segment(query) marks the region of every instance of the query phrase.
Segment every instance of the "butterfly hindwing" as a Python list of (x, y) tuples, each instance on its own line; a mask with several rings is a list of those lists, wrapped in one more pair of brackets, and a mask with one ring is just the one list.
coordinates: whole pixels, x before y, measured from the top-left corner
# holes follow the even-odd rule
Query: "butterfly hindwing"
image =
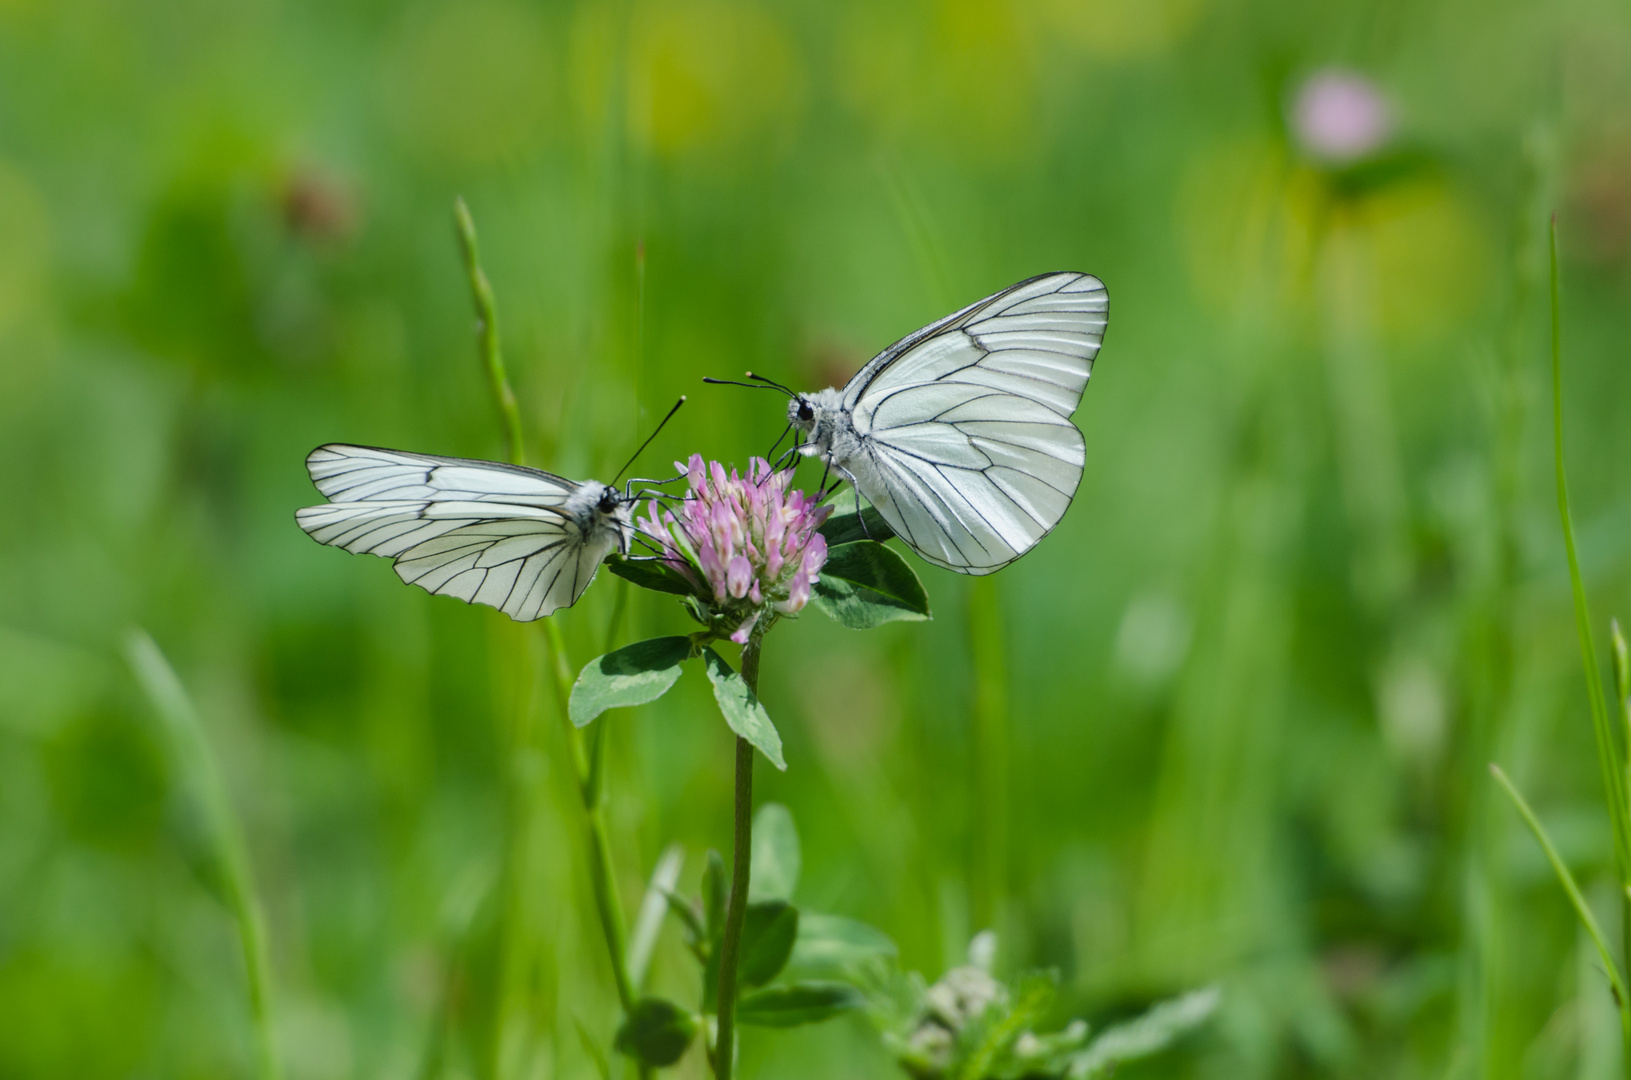
[(1055, 526), (1070, 504), (1084, 471), (1085, 447), (1081, 434), (1068, 420), (1031, 400), (957, 384), (933, 383), (897, 391), (879, 412), (881, 416), (914, 414), (931, 418), (863, 432), (866, 462), (852, 471), (862, 492), (903, 540), (930, 562), (971, 574), (991, 573), (1024, 554)]

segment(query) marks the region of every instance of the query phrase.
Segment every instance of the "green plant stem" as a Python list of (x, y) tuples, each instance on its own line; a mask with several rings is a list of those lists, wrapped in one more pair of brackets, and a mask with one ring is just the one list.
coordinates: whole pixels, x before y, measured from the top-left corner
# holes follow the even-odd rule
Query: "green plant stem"
[[(542, 620), (558, 712), (571, 753), (584, 819), (588, 866), (597, 913), (608, 949), (615, 987), (622, 1009), (626, 1014), (634, 1002), (634, 990), (627, 966), (625, 923), (601, 807), (605, 724), (596, 725), (587, 751), (583, 734), (571, 723), (568, 706), (572, 675), (559, 625), (551, 618)], [(463, 197), (455, 201), (455, 221), (476, 310), (478, 343), (492, 394), (505, 428), (509, 460), (516, 465), (525, 464), (521, 423), (516, 397), (508, 381), (497, 329), (496, 303), (490, 283), (481, 266), (475, 225)], [(621, 596), (607, 635), (614, 635), (621, 615)], [(650, 1075), (650, 1069), (642, 1064), (637, 1070), (642, 1079)]]
[(1009, 741), (1008, 681), (1000, 600), (995, 581), (988, 576), (975, 578), (970, 589), (969, 624), (974, 680), (973, 723), (973, 785), (979, 812), (975, 818), (973, 859), (973, 911), (976, 928), (998, 929), (1006, 898), (1009, 797)]
[(243, 835), (204, 735), (202, 723), (188, 694), (156, 643), (143, 630), (131, 630), (126, 642), (127, 659), (164, 725), (166, 740), (179, 772), (191, 786), (203, 816), (213, 855), (236, 926), (247, 977), (250, 1012), (256, 1041), (257, 1075), (263, 1080), (280, 1080), (283, 1074), (275, 1037), (266, 925)]
[(489, 383), (504, 426), (508, 459), (515, 464), (524, 464), (525, 454), (517, 399), (509, 382), (501, 353), (494, 296), (490, 283), (480, 263), (478, 241), (473, 219), (463, 197), (457, 197), (454, 210), (456, 227), (475, 306), (478, 343)]
[(626, 962), (626, 929), (601, 807), (602, 733), (605, 725), (593, 725), (586, 744), (584, 733), (571, 724), (568, 708), (571, 679), (562, 636), (554, 620), (544, 620), (544, 631), (552, 654), (551, 665), (559, 715), (571, 749), (580, 802), (584, 812), (584, 824), (591, 885), (602, 930), (609, 954), (614, 982), (620, 1003), (625, 1012), (632, 1006), (635, 997)]
[(1627, 996), (1625, 984), (1604, 936), (1571, 873), (1551, 842), (1533, 811), (1499, 766), (1492, 763), (1489, 767), (1491, 773), (1509, 797), (1542, 848), (1584, 928), (1596, 947), (1613, 991), (1620, 1017), (1627, 1052), (1631, 1054), (1631, 1000)]
[[(1551, 324), (1550, 329), (1554, 454), (1559, 513), (1567, 557), (1574, 609), (1605, 796), (1608, 803), (1614, 842), (1622, 932), (1622, 959), (1631, 972), (1631, 806), (1627, 802), (1626, 762), (1609, 718), (1593, 638), (1589, 608), (1579, 563), (1567, 487), (1563, 437), (1560, 278), (1555, 214), (1550, 224), (1549, 243)], [(1631, 1006), (1622, 976), (1575, 885), (1516, 791), (1496, 769), (1496, 777), (1507, 788), (1545, 849), (1601, 954), (1614, 989), (1621, 1020), (1624, 1073), (1631, 1078)]]
[[(715, 1060), (715, 1073), (718, 1080), (730, 1080), (734, 1067), (734, 1023), (738, 953), (747, 902), (751, 865), (752, 795), (754, 748), (745, 738), (737, 737), (735, 751), (735, 783), (732, 881), (720, 951)], [(741, 674), (749, 689), (757, 697), (761, 638), (754, 634), (742, 651)]]
[(1631, 882), (1631, 831), (1627, 820), (1631, 807), (1627, 805), (1624, 778), (1614, 733), (1609, 720), (1593, 638), (1589, 608), (1579, 564), (1569, 500), (1564, 459), (1561, 360), (1561, 318), (1556, 226), (1554, 217), (1550, 234), (1551, 362), (1554, 432), (1554, 453), (1558, 504), (1569, 570), (1577, 626), (1605, 794), (1609, 804), (1621, 893)]

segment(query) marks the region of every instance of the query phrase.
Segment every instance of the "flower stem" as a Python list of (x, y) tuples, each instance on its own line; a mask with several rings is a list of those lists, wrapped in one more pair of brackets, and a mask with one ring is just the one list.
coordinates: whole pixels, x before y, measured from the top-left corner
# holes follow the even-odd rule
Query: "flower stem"
[(601, 811), (601, 766), (603, 751), (599, 742), (604, 725), (599, 725), (591, 736), (592, 744), (586, 748), (583, 732), (571, 724), (568, 709), (571, 676), (560, 629), (553, 620), (544, 620), (544, 629), (552, 655), (552, 672), (559, 714), (571, 749), (580, 802), (583, 808), (588, 862), (592, 889), (603, 935), (607, 945), (614, 982), (621, 1007), (627, 1012), (634, 1000), (634, 988), (628, 972), (625, 943), (626, 937), (622, 907), (612, 866), (611, 851)]
[[(732, 880), (720, 953), (715, 1061), (715, 1074), (718, 1080), (730, 1080), (734, 1066), (734, 1021), (738, 951), (744, 921), (751, 866), (752, 788), (755, 750), (749, 741), (740, 737), (736, 738), (733, 862)], [(749, 689), (757, 696), (761, 638), (754, 634), (744, 647), (741, 660), (741, 674)]]
[[(554, 619), (544, 619), (543, 627), (550, 654), (552, 683), (560, 717), (573, 758), (574, 774), (584, 815), (588, 865), (597, 912), (608, 951), (616, 990), (622, 1010), (627, 1013), (634, 1002), (635, 988), (629, 974), (624, 919), (601, 808), (604, 723), (597, 726), (587, 751), (583, 734), (571, 722), (567, 705), (573, 679), (560, 629)], [(504, 426), (509, 461), (520, 466), (525, 464), (524, 442), (517, 400), (506, 374), (497, 327), (496, 303), (491, 285), (480, 263), (476, 229), (468, 208), (461, 196), (454, 204), (455, 223), (476, 309), (478, 342), (490, 388)], [(614, 635), (622, 613), (624, 598), (622, 592), (607, 635)], [(651, 1074), (643, 1063), (637, 1071), (643, 1079)], [(512, 851), (506, 851), (506, 863), (513, 859)]]
[(454, 209), (456, 228), (476, 310), (478, 343), (490, 388), (499, 411), (506, 438), (508, 459), (515, 464), (524, 464), (524, 447), (517, 399), (509, 382), (502, 356), (497, 326), (496, 305), (490, 282), (481, 266), (475, 224), (463, 196), (456, 198)]

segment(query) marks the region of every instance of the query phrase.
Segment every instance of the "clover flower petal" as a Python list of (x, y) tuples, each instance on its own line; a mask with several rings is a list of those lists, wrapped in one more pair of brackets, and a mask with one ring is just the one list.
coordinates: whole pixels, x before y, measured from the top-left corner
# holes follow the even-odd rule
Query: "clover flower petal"
[(751, 459), (746, 475), (693, 454), (685, 464), (675, 463), (689, 484), (687, 494), (672, 510), (663, 511), (653, 503), (639, 525), (662, 559), (690, 581), (709, 618), (723, 616), (734, 641), (745, 642), (766, 610), (779, 614), (794, 614), (807, 604), (827, 555), (826, 541), (817, 531), (831, 513), (831, 507), (819, 507), (804, 491), (788, 491), (793, 471), (775, 471), (764, 458)]

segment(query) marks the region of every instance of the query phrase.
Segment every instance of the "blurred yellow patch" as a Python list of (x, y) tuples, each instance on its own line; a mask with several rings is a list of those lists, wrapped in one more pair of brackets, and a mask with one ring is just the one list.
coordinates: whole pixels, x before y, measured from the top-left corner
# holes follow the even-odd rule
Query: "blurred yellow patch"
[(1198, 292), (1210, 304), (1236, 314), (1270, 315), (1297, 302), (1307, 291), (1313, 250), (1314, 226), (1319, 207), (1318, 190), (1307, 175), (1293, 169), (1282, 147), (1266, 139), (1245, 139), (1204, 149), (1191, 160), (1180, 183), (1176, 223), (1185, 260)]
[(1196, 22), (1204, 7), (1203, 0), (1037, 0), (1031, 12), (1041, 30), (1051, 38), (1092, 55), (1109, 58), (1133, 58), (1158, 54), (1180, 41)]
[(920, 8), (857, 4), (839, 38), (838, 90), (850, 106), (887, 131), (916, 128), (932, 137), (943, 152), (986, 164), (1029, 143), (1036, 134), (1036, 65), (1035, 43), (1011, 6), (989, 0), (943, 0)]
[(628, 107), (631, 136), (646, 148), (667, 156), (690, 150), (773, 145), (796, 126), (804, 97), (804, 67), (790, 37), (775, 18), (759, 7), (719, 0), (657, 1), (637, 8), (631, 36)]
[(1373, 278), (1369, 286), (1376, 330), (1392, 338), (1431, 335), (1454, 327), (1467, 317), (1484, 289), (1488, 252), (1469, 208), (1443, 181), (1434, 178), (1406, 179), (1361, 195), (1338, 195), (1324, 174), (1291, 158), (1281, 144), (1263, 138), (1240, 140), (1200, 151), (1185, 170), (1175, 216), (1185, 260), (1198, 292), (1211, 305), (1236, 313), (1281, 318), (1309, 313), (1314, 260), (1333, 230), (1343, 229), (1359, 244)]
[(403, 140), (427, 159), (465, 166), (489, 165), (525, 150), (539, 139), (549, 112), (551, 62), (545, 28), (533, 7), (511, 0), (453, 0), (430, 9), (417, 8), (407, 16), (384, 61), (383, 84), (388, 114)]
[(1391, 336), (1414, 336), (1440, 333), (1458, 326), (1472, 311), (1486, 288), (1489, 251), (1468, 204), (1441, 181), (1422, 181), (1376, 194), (1359, 204), (1347, 224), (1360, 231), (1367, 241), (1376, 279), (1377, 316), (1380, 329)]
[(0, 161), (0, 252), (5, 253), (0, 259), (0, 337), (45, 303), (49, 277), (50, 232), (48, 211), (37, 190), (24, 175), (7, 163)]

